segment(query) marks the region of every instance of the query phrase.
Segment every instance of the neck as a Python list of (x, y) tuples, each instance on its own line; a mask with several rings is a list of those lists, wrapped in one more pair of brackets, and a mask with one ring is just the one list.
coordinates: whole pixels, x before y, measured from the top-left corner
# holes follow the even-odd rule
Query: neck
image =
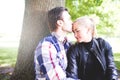
[(55, 32), (58, 36), (62, 37), (60, 36), (66, 36), (66, 32), (65, 32), (62, 30), (56, 30)]

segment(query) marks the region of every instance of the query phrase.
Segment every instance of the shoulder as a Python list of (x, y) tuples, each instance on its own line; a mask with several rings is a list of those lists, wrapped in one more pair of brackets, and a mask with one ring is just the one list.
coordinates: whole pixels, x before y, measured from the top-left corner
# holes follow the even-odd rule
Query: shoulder
[(39, 43), (41, 44), (46, 43), (52, 43), (56, 41), (57, 41), (55, 37), (50, 34), (49, 35), (41, 39)]
[(105, 41), (103, 38), (99, 37), (100, 38), (95, 38), (98, 42), (102, 42)]
[(108, 48), (106, 47), (110, 47), (110, 45), (108, 41), (104, 39), (99, 37), (100, 38), (95, 38), (98, 42), (100, 46)]
[(78, 47), (79, 45), (79, 43), (75, 43), (71, 45), (70, 48), (70, 49), (74, 49)]
[(76, 59), (74, 58), (79, 58), (81, 54), (81, 50), (80, 45), (79, 43), (77, 43), (73, 44), (68, 50), (67, 53), (67, 57), (73, 58)]
[(107, 44), (110, 43), (106, 40), (100, 37), (99, 38), (95, 38), (98, 42), (103, 44)]
[(51, 35), (49, 35), (45, 37), (40, 40), (37, 46), (37, 48), (40, 47), (38, 48), (45, 46), (47, 46), (53, 44), (53, 36)]
[(69, 53), (76, 53), (77, 52), (79, 48), (79, 44), (78, 43), (74, 43), (76, 44), (73, 44), (69, 47), (68, 52)]

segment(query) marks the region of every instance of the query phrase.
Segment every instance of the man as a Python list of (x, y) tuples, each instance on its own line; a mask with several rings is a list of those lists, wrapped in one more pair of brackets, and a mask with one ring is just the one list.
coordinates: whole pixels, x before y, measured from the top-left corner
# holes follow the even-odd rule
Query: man
[(41, 80), (42, 78), (48, 80), (66, 80), (69, 78), (66, 78), (66, 74), (65, 70), (67, 65), (66, 52), (67, 49), (69, 48), (70, 44), (66, 38), (66, 34), (69, 32), (72, 32), (72, 23), (71, 18), (69, 14), (67, 9), (63, 7), (57, 7), (55, 8), (54, 8), (49, 11), (48, 12), (48, 18), (49, 28), (51, 32), (51, 34), (41, 40), (37, 47), (35, 51), (34, 62), (35, 62), (35, 66), (36, 80)]

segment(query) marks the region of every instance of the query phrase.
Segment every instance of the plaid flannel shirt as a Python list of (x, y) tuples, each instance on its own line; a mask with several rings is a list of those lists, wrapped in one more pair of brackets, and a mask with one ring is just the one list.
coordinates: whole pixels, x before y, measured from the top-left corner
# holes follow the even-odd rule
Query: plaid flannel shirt
[(66, 52), (70, 45), (71, 44), (66, 41), (68, 40), (65, 40), (65, 43), (63, 39), (64, 39), (62, 35), (62, 37), (57, 36), (55, 33), (52, 33), (52, 34), (46, 37), (42, 40), (40, 42), (37, 47), (35, 51), (34, 62), (35, 66), (36, 80), (66, 80), (65, 77), (66, 79), (66, 74), (65, 70), (67, 66)]

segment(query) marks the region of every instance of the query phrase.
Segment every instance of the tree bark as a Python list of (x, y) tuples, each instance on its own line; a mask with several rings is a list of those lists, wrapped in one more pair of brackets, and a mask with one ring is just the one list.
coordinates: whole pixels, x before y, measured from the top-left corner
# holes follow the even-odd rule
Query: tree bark
[(23, 25), (22, 30), (20, 43), (19, 47), (17, 60), (14, 71), (10, 79), (11, 80), (33, 80), (35, 79), (34, 68), (34, 51), (36, 47), (37, 46), (40, 39), (41, 39), (49, 33), (47, 22), (47, 15), (46, 15), (48, 10), (54, 7), (59, 6), (63, 6), (65, 5), (65, 1), (63, 0), (25, 0), (25, 10), (24, 14)]

